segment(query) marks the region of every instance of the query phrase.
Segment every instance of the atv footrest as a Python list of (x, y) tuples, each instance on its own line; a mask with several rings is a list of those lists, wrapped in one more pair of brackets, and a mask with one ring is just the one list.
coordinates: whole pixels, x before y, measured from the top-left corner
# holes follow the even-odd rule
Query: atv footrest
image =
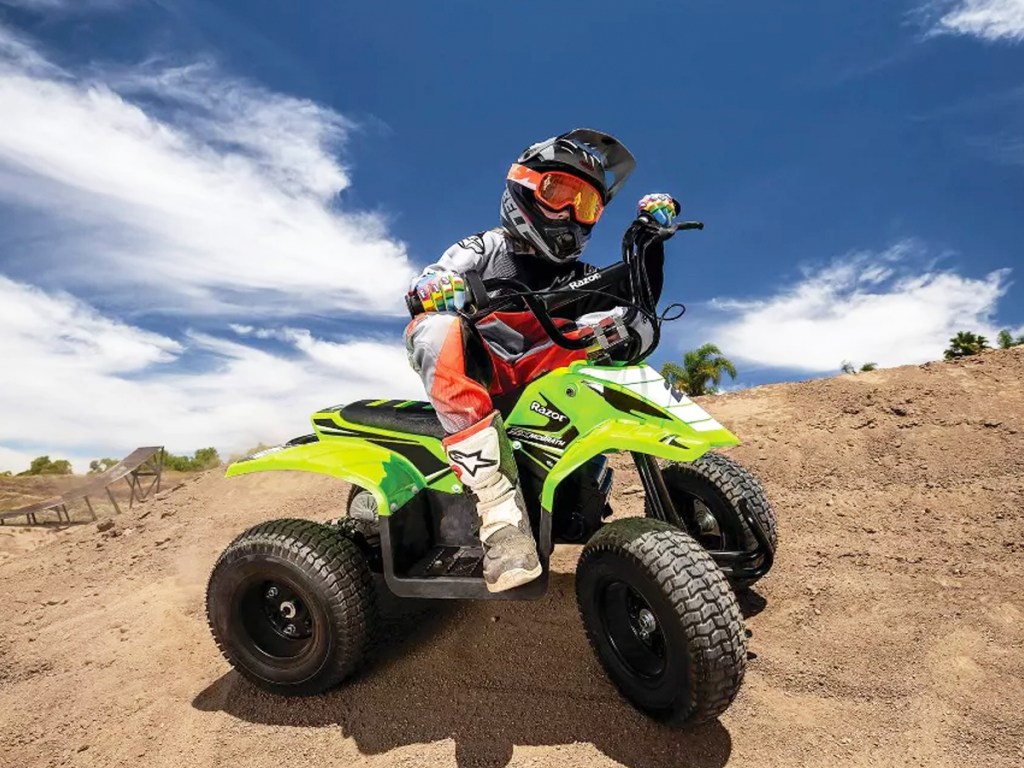
[(412, 567), (406, 577), (411, 578), (432, 578), (446, 576), (476, 578), (483, 578), (483, 552), (481, 546), (439, 546), (434, 548), (421, 560)]
[(489, 593), (483, 575), (484, 552), (479, 538), (475, 503), (467, 496), (448, 496), (441, 511), (429, 506), (430, 494), (425, 491), (391, 515), (379, 517), (383, 575), (389, 589), (398, 597), (438, 599), (510, 600), (539, 598), (545, 593), (548, 581), (548, 556), (551, 550), (550, 514), (543, 517), (538, 545), (538, 553), (542, 570), (540, 577), (522, 586), (499, 593)]
[(473, 545), (431, 545), (407, 570), (396, 572), (391, 541), (391, 520), (385, 518), (386, 522), (381, 527), (384, 556), (384, 576), (390, 590), (399, 597), (423, 598), (500, 600), (531, 599), (539, 598), (545, 593), (548, 581), (547, 558), (542, 557), (543, 572), (540, 577), (525, 585), (500, 593), (488, 592), (483, 576), (483, 552), (478, 542)]

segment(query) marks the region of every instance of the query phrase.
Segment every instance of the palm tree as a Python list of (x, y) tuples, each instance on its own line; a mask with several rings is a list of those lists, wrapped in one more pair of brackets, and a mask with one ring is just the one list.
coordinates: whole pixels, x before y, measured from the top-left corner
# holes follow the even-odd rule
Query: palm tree
[(977, 354), (990, 347), (987, 338), (982, 335), (971, 332), (963, 331), (959, 331), (956, 336), (950, 339), (950, 346), (944, 351), (944, 358), (947, 360), (957, 359), (965, 356)]
[(867, 362), (862, 365), (860, 369), (861, 372), (868, 372), (876, 370), (878, 366), (878, 364), (874, 362)]
[(661, 371), (662, 375), (669, 380), (673, 387), (692, 396), (716, 393), (721, 382), (723, 374), (727, 373), (732, 379), (736, 378), (737, 372), (733, 363), (723, 355), (716, 345), (707, 343), (695, 350), (689, 351), (684, 354), (682, 366), (672, 363), (664, 364)]
[(1015, 339), (1008, 329), (1002, 329), (997, 336), (997, 343), (1001, 349), (1006, 349), (1017, 346), (1024, 346), (1024, 335), (1019, 336)]

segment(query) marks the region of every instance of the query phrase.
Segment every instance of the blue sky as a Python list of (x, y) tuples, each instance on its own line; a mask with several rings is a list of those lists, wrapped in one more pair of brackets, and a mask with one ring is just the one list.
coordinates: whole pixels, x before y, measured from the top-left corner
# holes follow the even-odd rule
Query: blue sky
[(0, 357), (0, 469), (21, 469), (40, 452), (71, 457), (78, 463), (157, 440), (180, 452), (213, 443), (226, 452), (301, 433), (315, 407), (365, 396), (415, 396), (420, 390), (401, 349), (402, 288), (412, 273), (462, 236), (495, 225), (504, 173), (525, 145), (576, 126), (615, 133), (638, 157), (638, 169), (599, 225), (585, 257), (600, 265), (614, 260), (635, 199), (650, 191), (671, 191), (708, 228), (671, 243), (665, 298), (687, 303), (687, 318), (670, 326), (655, 364), (711, 339), (739, 364), (741, 385), (829, 375), (845, 360), (895, 365), (936, 359), (955, 330), (1024, 329), (1021, 237), (1024, 203), (1024, 0), (872, 0), (856, 4), (667, 2), (582, 4), (446, 2), (360, 3), (271, 1), (0, 0)]

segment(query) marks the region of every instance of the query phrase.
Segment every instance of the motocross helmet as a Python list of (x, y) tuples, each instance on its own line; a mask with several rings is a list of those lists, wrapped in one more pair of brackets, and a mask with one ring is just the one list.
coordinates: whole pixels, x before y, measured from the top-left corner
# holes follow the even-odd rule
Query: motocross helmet
[(501, 201), (501, 225), (512, 237), (529, 245), (541, 256), (556, 263), (568, 262), (580, 256), (600, 215), (635, 168), (635, 158), (620, 142), (610, 135), (589, 129), (577, 129), (532, 145), (522, 153), (510, 169)]

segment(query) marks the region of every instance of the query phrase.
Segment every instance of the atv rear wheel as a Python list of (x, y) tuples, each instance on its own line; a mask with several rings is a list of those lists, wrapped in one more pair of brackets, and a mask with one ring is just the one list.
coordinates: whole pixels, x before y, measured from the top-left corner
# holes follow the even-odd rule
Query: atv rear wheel
[(229, 545), (215, 564), (207, 589), (207, 615), (211, 631), (223, 655), (241, 675), (265, 690), (286, 695), (310, 695), (324, 691), (340, 682), (358, 666), (369, 643), (375, 619), (375, 597), (371, 573), (358, 546), (329, 527), (312, 521), (284, 519), (263, 523), (244, 532)]
[(746, 660), (746, 637), (737, 601), (723, 574), (707, 552), (686, 533), (666, 523), (645, 518), (630, 518), (606, 524), (585, 546), (577, 567), (576, 588), (578, 605), (588, 638), (605, 671), (624, 697), (647, 714), (675, 725), (698, 723), (718, 717), (732, 703), (742, 682)]
[[(741, 517), (740, 501), (745, 501), (749, 510), (764, 530), (774, 550), (778, 539), (775, 513), (757, 479), (746, 469), (731, 458), (717, 452), (707, 452), (691, 463), (665, 463), (662, 468), (663, 477), (675, 507), (690, 535), (708, 551), (752, 551), (758, 547), (757, 540)], [(760, 579), (756, 578), (729, 578), (735, 587), (746, 588)]]

